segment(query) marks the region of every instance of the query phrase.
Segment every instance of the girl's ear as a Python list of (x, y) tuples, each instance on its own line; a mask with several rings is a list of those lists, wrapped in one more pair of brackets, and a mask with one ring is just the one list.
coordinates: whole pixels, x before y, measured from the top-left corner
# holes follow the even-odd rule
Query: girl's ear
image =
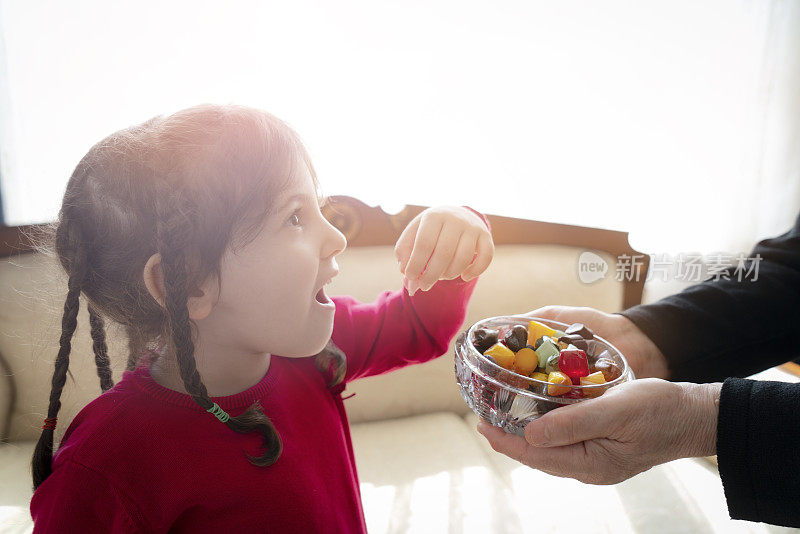
[[(189, 293), (187, 305), (190, 319), (201, 320), (207, 317), (213, 308), (217, 296), (215, 289), (214, 277), (209, 277), (202, 287), (196, 288)], [(164, 308), (166, 293), (163, 272), (161, 266), (161, 253), (156, 253), (149, 258), (143, 270), (144, 283), (150, 295)]]
[(155, 300), (163, 307), (165, 306), (165, 299), (166, 295), (163, 272), (161, 268), (161, 256), (159, 252), (151, 256), (146, 263), (143, 272), (143, 277), (146, 288), (151, 296)]

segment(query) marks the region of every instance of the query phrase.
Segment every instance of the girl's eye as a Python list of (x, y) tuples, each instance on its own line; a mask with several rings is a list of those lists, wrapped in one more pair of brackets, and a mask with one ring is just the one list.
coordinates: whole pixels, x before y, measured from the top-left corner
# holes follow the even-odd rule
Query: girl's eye
[(300, 222), (299, 211), (297, 211), (290, 216), (287, 221), (291, 226), (299, 226)]

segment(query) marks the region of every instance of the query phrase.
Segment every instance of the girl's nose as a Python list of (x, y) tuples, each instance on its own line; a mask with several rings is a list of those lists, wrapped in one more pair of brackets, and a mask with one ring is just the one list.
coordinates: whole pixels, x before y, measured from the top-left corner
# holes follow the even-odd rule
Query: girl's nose
[(341, 253), (346, 248), (347, 242), (345, 236), (335, 227), (329, 221), (325, 220), (325, 237), (322, 257), (325, 258), (333, 257)]

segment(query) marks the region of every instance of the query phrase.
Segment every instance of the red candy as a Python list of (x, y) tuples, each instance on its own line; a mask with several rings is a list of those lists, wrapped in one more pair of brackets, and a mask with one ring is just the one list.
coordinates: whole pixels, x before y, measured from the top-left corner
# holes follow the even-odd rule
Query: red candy
[(587, 357), (584, 351), (579, 349), (564, 349), (560, 351), (558, 366), (561, 372), (570, 378), (575, 385), (580, 385), (580, 377), (586, 376), (590, 375), (590, 371)]

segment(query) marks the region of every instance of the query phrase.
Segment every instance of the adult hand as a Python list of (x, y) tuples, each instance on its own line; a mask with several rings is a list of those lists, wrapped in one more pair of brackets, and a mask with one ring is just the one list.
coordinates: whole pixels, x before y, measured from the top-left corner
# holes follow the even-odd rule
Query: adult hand
[(558, 321), (566, 324), (583, 323), (595, 333), (610, 342), (620, 350), (638, 378), (650, 377), (663, 378), (668, 378), (669, 373), (665, 357), (654, 343), (631, 321), (622, 315), (605, 313), (589, 307), (547, 306), (532, 311), (526, 314), (532, 317), (539, 317)]
[(467, 208), (454, 206), (441, 206), (427, 209), (415, 217), (402, 232), (395, 247), (395, 254), (401, 270), (405, 277), (404, 286), (412, 296), (419, 288), (426, 292), (439, 280), (450, 280), (460, 276), (463, 280), (468, 281), (478, 276), (489, 266), (495, 251), (492, 237), (485, 222), (477, 215)]
[(495, 450), (531, 467), (553, 475), (573, 478), (590, 484), (615, 484), (659, 464), (679, 458), (711, 455), (716, 453), (716, 438), (719, 396), (722, 384), (674, 383), (651, 378), (631, 381), (611, 388), (600, 397), (555, 409), (527, 425), (524, 438), (509, 434), (481, 420), (477, 427)]

